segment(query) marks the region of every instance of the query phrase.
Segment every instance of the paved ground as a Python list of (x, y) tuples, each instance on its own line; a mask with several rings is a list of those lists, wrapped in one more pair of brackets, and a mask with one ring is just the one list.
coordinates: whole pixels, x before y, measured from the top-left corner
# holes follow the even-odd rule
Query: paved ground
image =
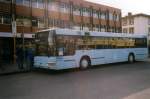
[(21, 69), (19, 69), (17, 64), (9, 63), (11, 64), (3, 64), (1, 69), (0, 67), (0, 75), (7, 74), (17, 73), (21, 72), (25, 72), (29, 70), (29, 65), (28, 67), (25, 63), (23, 67), (25, 68), (20, 70)]
[(135, 94), (133, 94), (129, 96), (124, 98), (125, 99), (150, 99), (150, 88), (148, 89), (146, 89)]
[[(27, 73), (18, 74), (10, 75), (0, 76), (0, 99), (149, 99), (147, 98), (146, 97), (150, 97), (150, 95), (148, 96), (149, 92), (150, 94), (150, 62), (139, 62), (132, 64), (124, 63), (105, 65), (99, 66), (101, 67), (97, 67), (84, 71), (77, 71), (73, 70), (57, 72), (49, 71), (39, 71)], [(144, 97), (146, 98), (141, 98), (138, 96), (146, 96)]]

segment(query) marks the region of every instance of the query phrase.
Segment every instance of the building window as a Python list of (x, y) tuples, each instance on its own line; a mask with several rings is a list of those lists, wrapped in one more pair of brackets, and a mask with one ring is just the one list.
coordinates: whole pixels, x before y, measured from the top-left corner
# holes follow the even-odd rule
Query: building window
[(100, 29), (100, 25), (97, 25), (98, 31), (102, 31)]
[(109, 27), (108, 30), (108, 32), (112, 32), (112, 27)]
[(127, 19), (122, 19), (122, 26), (126, 26), (127, 24)]
[(4, 15), (3, 18), (3, 24), (11, 24), (11, 16), (9, 15)]
[(30, 0), (16, 0), (16, 4), (19, 5), (29, 6), (28, 7), (30, 6)]
[(112, 32), (115, 32), (115, 27), (112, 27)]
[(120, 28), (118, 26), (116, 29), (116, 33), (119, 33), (120, 32)]
[(130, 18), (129, 21), (129, 25), (133, 25), (134, 23), (134, 18)]
[(74, 5), (73, 10), (74, 15), (80, 15), (80, 7), (79, 6), (75, 6)]
[(83, 24), (80, 24), (80, 30), (83, 30)]
[(38, 20), (36, 19), (32, 19), (32, 25), (33, 27), (37, 27), (38, 25)]
[(123, 28), (123, 33), (127, 33), (127, 28)]
[(80, 30), (80, 26), (81, 25), (77, 24), (73, 26), (73, 29), (78, 30)]
[(104, 19), (105, 21), (106, 17), (106, 13), (105, 12), (101, 12), (101, 19)]
[(90, 16), (89, 13), (90, 15), (90, 10), (87, 8), (82, 8), (83, 16), (85, 16), (89, 17)]
[(0, 15), (0, 24), (11, 24), (11, 15)]
[(17, 26), (22, 26), (23, 24), (23, 17), (19, 17), (19, 15), (16, 19), (16, 22)]
[(33, 8), (37, 8), (37, 0), (32, 0), (32, 6)]
[(42, 19), (38, 19), (38, 28), (44, 28), (45, 27), (44, 20)]
[(30, 6), (30, 0), (23, 0), (23, 5), (26, 6)]
[(24, 18), (23, 22), (24, 20), (24, 26), (29, 27), (31, 27), (31, 20), (28, 18)]
[(58, 11), (58, 4), (50, 2), (48, 4), (48, 10), (51, 11)]
[(101, 32), (106, 32), (106, 26), (101, 26)]
[(85, 24), (83, 24), (83, 30), (88, 31), (89, 31), (89, 29), (87, 25)]
[(37, 0), (37, 8), (39, 8), (43, 9), (44, 8), (44, 4), (43, 0)]
[(32, 0), (32, 7), (37, 8), (43, 9), (44, 8), (44, 4), (43, 0)]
[(28, 18), (23, 18), (21, 15), (19, 18), (18, 16), (16, 20), (17, 26), (21, 26), (30, 27), (31, 25), (31, 20)]
[(58, 27), (56, 26), (63, 27), (64, 25), (64, 21), (63, 20), (55, 19), (49, 19), (49, 26), (52, 27)]
[(94, 31), (99, 31), (99, 25), (94, 25), (93, 28)]
[(116, 14), (116, 21), (119, 21), (120, 18), (118, 14)]
[(98, 18), (98, 11), (94, 10), (93, 11), (93, 16), (94, 18)]
[(56, 22), (58, 27), (59, 25), (60, 27), (60, 22), (61, 24), (60, 20), (57, 20)]
[(113, 20), (113, 14), (111, 13), (109, 13), (109, 20)]
[(132, 27), (130, 28), (129, 29), (129, 33), (132, 34), (134, 33), (134, 28)]
[(60, 6), (60, 11), (64, 13), (69, 13), (70, 8), (68, 4), (64, 3), (61, 3)]
[(16, 4), (19, 5), (23, 5), (23, 0), (16, 0)]
[(113, 20), (116, 21), (117, 21), (117, 14), (113, 14)]

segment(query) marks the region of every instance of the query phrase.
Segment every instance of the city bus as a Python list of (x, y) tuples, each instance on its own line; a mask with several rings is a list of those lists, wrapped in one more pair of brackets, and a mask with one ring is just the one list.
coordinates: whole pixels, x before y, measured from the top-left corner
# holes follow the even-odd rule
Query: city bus
[(128, 62), (132, 63), (135, 61), (144, 61), (148, 56), (148, 51), (147, 36), (145, 35), (137, 35), (133, 34), (117, 33), (102, 32), (92, 31), (84, 31), (68, 29), (62, 29), (56, 28), (58, 29), (52, 29), (44, 30), (40, 31), (35, 34), (36, 50), (36, 54), (34, 58), (34, 67), (37, 68), (50, 69), (55, 70), (59, 70), (73, 68), (78, 68), (85, 69), (96, 65), (112, 63), (120, 62), (124, 62), (128, 61)]

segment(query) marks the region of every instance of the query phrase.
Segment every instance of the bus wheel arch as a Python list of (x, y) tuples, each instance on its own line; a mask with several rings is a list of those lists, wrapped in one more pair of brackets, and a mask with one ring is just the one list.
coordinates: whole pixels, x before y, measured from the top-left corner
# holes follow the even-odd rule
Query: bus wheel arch
[(82, 69), (86, 69), (91, 66), (91, 60), (89, 56), (85, 55), (86, 56), (82, 56), (81, 60), (80, 58), (79, 68)]
[(135, 62), (135, 55), (132, 51), (130, 54), (129, 52), (128, 58), (128, 62), (131, 63)]

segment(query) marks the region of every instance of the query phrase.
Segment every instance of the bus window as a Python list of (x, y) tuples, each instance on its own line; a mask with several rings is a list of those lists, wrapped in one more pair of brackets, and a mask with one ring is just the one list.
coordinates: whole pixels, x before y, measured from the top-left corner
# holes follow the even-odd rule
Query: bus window
[(37, 56), (54, 56), (55, 54), (55, 49), (56, 51), (55, 46), (54, 42), (55, 44), (54, 39), (55, 39), (53, 35), (53, 31), (49, 32), (50, 31), (44, 31), (42, 32), (38, 32), (36, 35), (36, 52)]
[(87, 48), (90, 49), (95, 49), (95, 45), (88, 45)]
[(36, 36), (36, 41), (37, 39), (36, 46), (36, 54), (39, 56), (43, 56), (48, 55), (47, 50), (48, 52), (47, 48), (48, 40), (48, 34), (50, 33), (46, 32), (40, 32), (42, 33), (37, 33)]
[[(67, 55), (65, 56), (70, 55), (74, 55), (75, 53), (76, 43), (75, 40), (76, 42), (75, 38), (76, 37), (71, 36), (68, 36), (64, 35), (66, 36), (62, 35), (58, 35), (57, 38), (57, 49), (63, 49), (63, 55)], [(58, 54), (59, 56), (59, 51)], [(61, 53), (62, 53), (62, 52), (61, 51)]]
[(147, 39), (145, 38), (136, 38), (135, 41), (135, 46), (139, 48), (140, 47), (147, 47)]

